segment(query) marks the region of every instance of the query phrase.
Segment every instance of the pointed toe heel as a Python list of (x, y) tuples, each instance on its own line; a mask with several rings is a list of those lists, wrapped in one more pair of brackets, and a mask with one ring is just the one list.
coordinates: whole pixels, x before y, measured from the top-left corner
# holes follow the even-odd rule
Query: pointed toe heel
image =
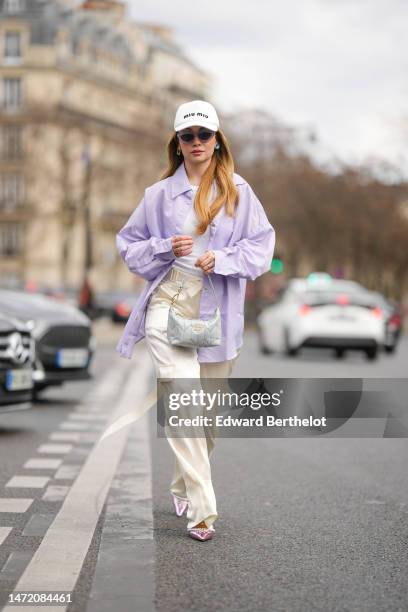
[(192, 538), (201, 541), (206, 541), (212, 539), (214, 535), (215, 531), (213, 527), (207, 528), (198, 528), (196, 527), (188, 530), (188, 535)]
[(172, 494), (172, 498), (175, 511), (176, 515), (180, 517), (184, 514), (188, 506), (188, 502), (187, 500), (183, 500), (179, 498)]

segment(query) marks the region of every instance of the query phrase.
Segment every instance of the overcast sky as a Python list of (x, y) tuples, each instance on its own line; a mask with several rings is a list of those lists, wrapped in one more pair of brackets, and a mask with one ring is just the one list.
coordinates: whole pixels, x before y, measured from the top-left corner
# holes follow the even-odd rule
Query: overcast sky
[(271, 0), (212, 0), (189, 2), (178, 0), (129, 0), (130, 13), (136, 20), (162, 23), (174, 27), (177, 39), (191, 58), (200, 66), (215, 76), (215, 87), (213, 101), (220, 110), (227, 112), (249, 107), (264, 108), (290, 125), (314, 127), (319, 139), (326, 150), (351, 163), (364, 160), (368, 156), (382, 157), (403, 166), (408, 177), (408, 128), (404, 133), (402, 127), (403, 119), (408, 125), (408, 5), (406, 0), (286, 0), (282, 3)]

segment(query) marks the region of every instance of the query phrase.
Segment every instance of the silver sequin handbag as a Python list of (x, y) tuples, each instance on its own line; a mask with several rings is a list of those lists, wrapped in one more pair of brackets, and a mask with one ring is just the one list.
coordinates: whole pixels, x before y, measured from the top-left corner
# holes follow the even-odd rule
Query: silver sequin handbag
[(184, 281), (178, 281), (180, 285), (177, 293), (173, 296), (169, 310), (168, 316), (167, 333), (169, 344), (190, 347), (201, 347), (216, 346), (221, 344), (221, 312), (213, 284), (209, 275), (208, 277), (217, 303), (217, 306), (212, 317), (208, 319), (189, 319), (184, 317), (177, 313), (173, 305), (183, 287)]

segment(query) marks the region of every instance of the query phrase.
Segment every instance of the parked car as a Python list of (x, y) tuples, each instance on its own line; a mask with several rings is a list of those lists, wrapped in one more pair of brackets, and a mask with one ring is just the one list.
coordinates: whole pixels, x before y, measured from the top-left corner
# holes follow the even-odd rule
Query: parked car
[(387, 353), (394, 353), (396, 349), (403, 330), (403, 314), (401, 305), (400, 305), (393, 301), (388, 299), (382, 294), (378, 292), (372, 292), (377, 304), (383, 311), (385, 315), (385, 335), (384, 348)]
[(287, 285), (280, 293), (276, 302), (262, 311), (257, 320), (261, 352), (284, 351), (287, 355), (295, 356), (302, 347), (326, 347), (334, 349), (337, 357), (343, 357), (346, 350), (363, 350), (369, 359), (375, 359), (385, 340), (385, 316), (383, 311), (378, 305), (371, 292), (355, 281), (333, 279), (328, 276), (320, 278), (313, 275), (305, 279), (297, 278), (289, 280)]
[(34, 342), (29, 329), (25, 324), (13, 318), (8, 317), (0, 313), (0, 412), (25, 409), (32, 407), (33, 378), (34, 372), (33, 366), (35, 349)]
[(96, 340), (92, 334), (91, 321), (87, 316), (71, 305), (40, 294), (0, 289), (0, 312), (9, 316), (14, 316), (25, 322), (30, 329), (35, 342), (34, 381), (34, 391), (38, 392), (50, 385), (60, 385), (65, 382), (91, 379), (89, 370), (96, 344)]
[(93, 293), (88, 294), (88, 287), (82, 286), (82, 288), (57, 286), (40, 288), (38, 292), (61, 302), (67, 303), (77, 308), (87, 316), (90, 320), (94, 320), (98, 315), (97, 308), (93, 301), (92, 297)]
[(55, 299), (69, 304), (73, 306), (78, 307), (78, 290), (74, 287), (69, 287), (55, 286), (53, 287), (44, 287), (40, 289), (39, 293)]
[(97, 294), (96, 300), (99, 316), (109, 316), (113, 322), (120, 323), (124, 323), (126, 322), (133, 307), (136, 303), (140, 294), (136, 291), (125, 291), (117, 290), (115, 291), (107, 291)]

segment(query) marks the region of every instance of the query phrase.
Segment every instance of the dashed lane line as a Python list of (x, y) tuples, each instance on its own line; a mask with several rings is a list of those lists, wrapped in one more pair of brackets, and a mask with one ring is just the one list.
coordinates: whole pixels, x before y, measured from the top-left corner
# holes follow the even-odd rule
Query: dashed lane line
[(74, 430), (83, 431), (89, 431), (90, 429), (89, 424), (80, 422), (64, 421), (59, 426), (60, 429), (65, 430), (71, 430), (76, 431)]
[(93, 413), (92, 411), (92, 413), (73, 411), (68, 416), (69, 419), (83, 421), (89, 421), (103, 419), (103, 421), (106, 417), (106, 415), (102, 414), (98, 414), (97, 412)]
[(81, 440), (81, 433), (79, 432), (53, 432), (49, 435), (49, 439), (53, 441), (68, 441), (77, 442)]
[(34, 499), (26, 498), (0, 498), (0, 513), (25, 513), (32, 503)]
[(3, 543), (8, 536), (11, 531), (12, 531), (12, 527), (6, 527), (2, 526), (4, 527), (0, 527), (0, 545)]
[(45, 476), (32, 476), (14, 475), (5, 485), (5, 487), (16, 488), (44, 488), (48, 483), (51, 477)]
[(59, 454), (63, 454), (68, 453), (72, 450), (73, 446), (69, 444), (58, 444), (46, 443), (41, 445), (40, 445), (37, 450), (40, 453)]
[(62, 463), (62, 459), (44, 458), (31, 458), (26, 461), (23, 466), (26, 469), (58, 469)]

